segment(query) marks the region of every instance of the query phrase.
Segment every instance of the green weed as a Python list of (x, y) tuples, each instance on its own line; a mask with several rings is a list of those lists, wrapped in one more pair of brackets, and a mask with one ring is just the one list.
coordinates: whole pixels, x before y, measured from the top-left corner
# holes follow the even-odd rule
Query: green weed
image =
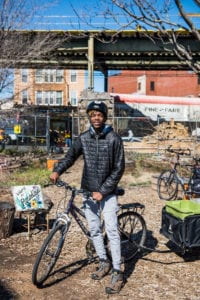
[(44, 168), (37, 168), (29, 167), (26, 169), (20, 169), (20, 171), (16, 171), (8, 175), (9, 174), (5, 174), (2, 179), (0, 183), (0, 187), (3, 188), (8, 188), (12, 186), (19, 185), (28, 185), (39, 184), (42, 186), (44, 186), (48, 181), (49, 183), (49, 176), (51, 173), (52, 172)]

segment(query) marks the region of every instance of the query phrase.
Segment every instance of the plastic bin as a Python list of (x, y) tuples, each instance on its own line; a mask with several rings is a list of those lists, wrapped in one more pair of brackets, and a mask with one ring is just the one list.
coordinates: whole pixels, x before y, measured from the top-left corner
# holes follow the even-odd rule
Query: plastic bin
[(47, 159), (47, 169), (51, 171), (53, 170), (54, 166), (58, 161), (57, 159)]

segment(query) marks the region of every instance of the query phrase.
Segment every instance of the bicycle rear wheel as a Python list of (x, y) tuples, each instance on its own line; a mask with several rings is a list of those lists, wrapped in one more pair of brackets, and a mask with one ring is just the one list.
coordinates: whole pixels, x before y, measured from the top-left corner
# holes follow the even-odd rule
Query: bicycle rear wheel
[[(58, 258), (61, 252), (64, 243), (65, 237), (66, 232), (68, 231), (69, 225), (59, 224), (49, 233), (49, 234), (43, 243), (43, 244), (36, 258), (36, 260), (33, 267), (32, 276), (32, 280), (33, 284), (40, 287), (47, 278), (55, 265)], [(66, 231), (66, 229), (66, 226), (68, 227)]]
[(146, 238), (147, 231), (146, 224), (142, 216), (136, 212), (130, 211), (128, 211), (123, 213), (118, 216), (118, 225), (121, 241), (121, 253), (122, 259), (125, 263), (126, 262), (134, 258), (136, 255), (141, 249), (145, 242)]
[(166, 170), (168, 171), (163, 171), (158, 178), (157, 185), (157, 189), (158, 195), (161, 200), (172, 200), (176, 198), (178, 193), (178, 182), (175, 175), (171, 170)]
[[(121, 243), (121, 251), (122, 261), (125, 262), (129, 261), (135, 257), (136, 255), (141, 249), (145, 242), (146, 238), (147, 231), (146, 224), (142, 216), (136, 212), (131, 211), (127, 211), (123, 213), (121, 213), (118, 217), (118, 227), (120, 235)], [(107, 235), (105, 235), (105, 242), (107, 245), (107, 249), (108, 255), (111, 259), (110, 243), (109, 243)]]

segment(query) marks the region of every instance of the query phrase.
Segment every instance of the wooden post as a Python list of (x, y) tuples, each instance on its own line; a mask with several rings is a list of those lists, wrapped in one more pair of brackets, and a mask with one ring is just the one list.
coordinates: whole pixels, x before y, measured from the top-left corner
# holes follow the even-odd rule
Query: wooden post
[(28, 234), (28, 238), (30, 238), (30, 213), (28, 213), (27, 218)]

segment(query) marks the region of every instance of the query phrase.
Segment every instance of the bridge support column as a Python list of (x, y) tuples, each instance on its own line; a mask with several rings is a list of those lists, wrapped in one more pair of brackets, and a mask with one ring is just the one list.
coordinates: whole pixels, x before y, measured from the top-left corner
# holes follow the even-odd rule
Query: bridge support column
[(103, 75), (104, 73), (104, 92), (108, 92), (108, 70), (104, 70)]
[(88, 40), (88, 89), (93, 90), (94, 88), (94, 37), (92, 36), (90, 36)]

